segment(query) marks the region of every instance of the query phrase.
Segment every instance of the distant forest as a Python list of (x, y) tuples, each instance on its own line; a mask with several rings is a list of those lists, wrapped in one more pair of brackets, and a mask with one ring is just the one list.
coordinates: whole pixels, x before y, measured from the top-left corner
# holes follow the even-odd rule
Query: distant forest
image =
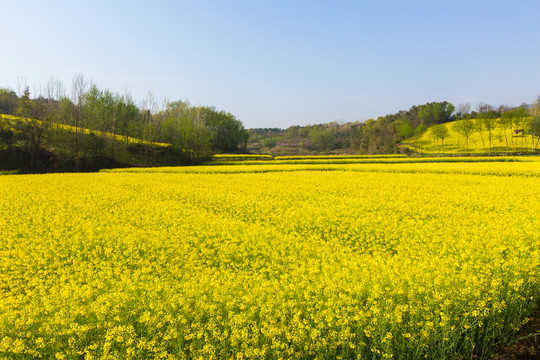
[(461, 119), (470, 119), (482, 117), (494, 118), (500, 118), (502, 114), (507, 115), (511, 118), (527, 116), (529, 106), (524, 104), (518, 107), (511, 107), (502, 105), (497, 107), (486, 104), (479, 104), (476, 110), (472, 110), (470, 104), (462, 104), (457, 107), (446, 101), (413, 106), (408, 110), (404, 110), (397, 113), (379, 117), (362, 122), (349, 122), (345, 123), (333, 122), (323, 124), (303, 126), (292, 126), (286, 129), (272, 128), (249, 129), (248, 150), (252, 152), (268, 153), (274, 155), (295, 155), (323, 153), (338, 154), (385, 154), (405, 152), (411, 152), (411, 148), (399, 146), (401, 142), (412, 137), (420, 137), (429, 127)]
[[(213, 154), (228, 153), (246, 153), (280, 155), (337, 154), (386, 154), (411, 152), (410, 147), (399, 146), (404, 140), (421, 136), (430, 127), (460, 119), (483, 118), (488, 119), (522, 117), (531, 115), (529, 106), (512, 107), (481, 104), (473, 111), (470, 104), (462, 104), (457, 107), (446, 101), (413, 106), (409, 109), (363, 122), (330, 123), (304, 126), (291, 126), (287, 129), (273, 128), (245, 129), (241, 121), (232, 114), (209, 106), (192, 106), (187, 100), (157, 103), (150, 93), (141, 104), (137, 105), (130, 96), (111, 92), (87, 83), (81, 74), (73, 78), (69, 95), (64, 84), (52, 79), (40, 94), (31, 96), (28, 86), (18, 94), (11, 89), (0, 88), (0, 129), (0, 170), (18, 170), (24, 172), (73, 171), (91, 171), (111, 167), (184, 165), (199, 164), (210, 160)], [(540, 108), (540, 98), (536, 105)]]

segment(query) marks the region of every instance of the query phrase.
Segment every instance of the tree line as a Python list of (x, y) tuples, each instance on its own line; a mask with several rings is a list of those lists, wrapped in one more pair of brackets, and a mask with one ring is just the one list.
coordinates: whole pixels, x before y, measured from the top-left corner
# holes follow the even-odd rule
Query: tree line
[[(291, 126), (287, 129), (273, 128), (244, 129), (243, 124), (231, 114), (208, 106), (193, 106), (187, 101), (166, 101), (158, 103), (150, 93), (138, 106), (129, 94), (121, 94), (86, 83), (83, 75), (74, 77), (69, 94), (66, 87), (59, 81), (51, 80), (37, 96), (32, 97), (27, 87), (17, 95), (13, 90), (0, 88), (0, 114), (9, 114), (34, 120), (8, 123), (0, 121), (0, 169), (6, 169), (26, 167), (30, 170), (49, 169), (65, 171), (91, 170), (115, 166), (147, 166), (195, 164), (208, 160), (212, 154), (247, 152), (277, 155), (312, 154), (319, 153), (383, 154), (412, 151), (400, 145), (407, 139), (416, 147), (419, 138), (429, 129), (431, 138), (440, 144), (440, 149), (444, 152), (445, 142), (450, 135), (446, 123), (456, 120), (462, 120), (453, 124), (453, 128), (463, 142), (464, 152), (469, 153), (469, 137), (478, 132), (486, 152), (491, 153), (496, 127), (503, 127), (507, 153), (518, 150), (518, 140), (506, 133), (516, 129), (532, 136), (540, 134), (540, 95), (533, 107), (524, 106), (514, 107), (481, 104), (474, 110), (467, 104), (454, 105), (446, 101), (415, 105), (409, 109), (361, 122), (339, 122), (302, 126)], [(58, 124), (70, 126), (72, 131), (58, 128)], [(531, 150), (538, 146), (537, 142), (531, 141)], [(520, 136), (521, 141), (526, 142), (526, 136)]]
[[(22, 120), (9, 124), (5, 121), (0, 122), (0, 149), (3, 153), (3, 167), (15, 167), (19, 165), (32, 169), (54, 167), (61, 170), (82, 170), (107, 166), (123, 166), (178, 164), (195, 164), (206, 160), (214, 153), (245, 152), (248, 140), (248, 133), (241, 122), (234, 115), (211, 106), (193, 106), (187, 101), (157, 102), (150, 93), (138, 106), (130, 95), (115, 93), (86, 82), (83, 75), (74, 77), (70, 94), (60, 81), (51, 80), (38, 96), (32, 97), (28, 87), (19, 95), (10, 89), (0, 87), (0, 114), (16, 115)], [(66, 131), (57, 125), (68, 125), (72, 131)], [(170, 145), (166, 146), (152, 145), (157, 143)]]
[(280, 151), (302, 153), (344, 153), (367, 154), (380, 154), (401, 152), (398, 143), (416, 134), (421, 134), (430, 126), (455, 120), (455, 106), (448, 102), (433, 102), (422, 105), (416, 105), (407, 110), (365, 121), (349, 122), (345, 123), (335, 122), (303, 126), (292, 126), (284, 130), (280, 129), (249, 129), (249, 148), (258, 151), (269, 152), (278, 155)]
[[(444, 151), (445, 140), (451, 135), (446, 123), (459, 120), (453, 124), (459, 140), (463, 139), (464, 151), (469, 153), (469, 137), (474, 133), (479, 133), (486, 152), (491, 153), (492, 143), (496, 135), (494, 130), (501, 126), (504, 130), (507, 153), (518, 150), (518, 139), (507, 135), (512, 130), (521, 130), (524, 135), (540, 135), (540, 95), (534, 105), (513, 107), (501, 105), (497, 107), (482, 103), (473, 110), (470, 104), (461, 104), (456, 107), (452, 104), (446, 101), (415, 105), (406, 110), (362, 122), (332, 122), (321, 124), (302, 126), (291, 126), (287, 129), (273, 128), (249, 129), (249, 138), (248, 149), (253, 152), (267, 153), (277, 155), (328, 153), (371, 154), (382, 154), (412, 151), (408, 148), (400, 146), (403, 141), (408, 140), (416, 147), (423, 134), (428, 131), (432, 139), (440, 144), (440, 150)], [(520, 142), (527, 142), (526, 136), (519, 136)], [(532, 142), (531, 149), (538, 145)]]

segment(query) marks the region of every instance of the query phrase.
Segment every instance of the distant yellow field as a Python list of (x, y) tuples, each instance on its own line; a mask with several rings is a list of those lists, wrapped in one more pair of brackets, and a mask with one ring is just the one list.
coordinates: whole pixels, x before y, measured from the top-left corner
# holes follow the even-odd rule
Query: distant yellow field
[(514, 156), (476, 157), (421, 157), (377, 159), (337, 159), (331, 160), (319, 159), (300, 161), (279, 160), (260, 162), (245, 161), (231, 162), (226, 165), (217, 164), (202, 166), (184, 166), (164, 167), (103, 169), (102, 172), (123, 173), (187, 173), (191, 174), (248, 173), (313, 171), (343, 171), (366, 172), (395, 172), (418, 173), (465, 174), (509, 176), (517, 175), (522, 176), (540, 176), (540, 157), (524, 156)]
[(403, 154), (382, 154), (380, 155), (305, 155), (283, 156), (277, 156), (273, 159), (278, 160), (325, 160), (338, 159), (336, 160), (343, 159), (372, 159), (395, 158), (402, 158), (407, 156)]
[[(538, 230), (540, 207), (540, 163), (537, 158), (515, 158), (513, 162), (362, 164), (248, 165), (136, 169), (84, 174), (0, 175), (0, 358), (5, 359), (385, 359), (466, 359), (487, 354), (510, 339), (540, 303), (540, 236)], [(231, 173), (203, 173), (218, 170)]]
[[(469, 137), (468, 144), (468, 150), (464, 135), (460, 135), (455, 131), (453, 125), (462, 120), (456, 121), (444, 124), (449, 131), (450, 135), (449, 138), (444, 140), (444, 153), (449, 154), (463, 154), (467, 153), (486, 154), (489, 152), (489, 141), (487, 132), (485, 130), (481, 136), (479, 132), (475, 132)], [(499, 126), (492, 132), (491, 149), (491, 153), (506, 153), (508, 148), (508, 152), (531, 152), (532, 146), (531, 138), (535, 140), (535, 150), (538, 146), (538, 137), (525, 134), (515, 134), (514, 130), (508, 129), (504, 129)], [(439, 154), (443, 152), (443, 147), (440, 141), (432, 138), (429, 129), (418, 138), (411, 138), (404, 143), (410, 149), (425, 154)]]
[(272, 156), (271, 155), (261, 154), (217, 154), (213, 155), (213, 160), (221, 161), (238, 160), (250, 160), (257, 159), (268, 160), (272, 160)]

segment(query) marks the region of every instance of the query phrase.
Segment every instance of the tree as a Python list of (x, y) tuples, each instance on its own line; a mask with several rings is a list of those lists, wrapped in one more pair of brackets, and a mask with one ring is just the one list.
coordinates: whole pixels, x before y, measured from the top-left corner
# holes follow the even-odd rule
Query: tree
[[(101, 158), (111, 165), (119, 162), (133, 164), (147, 163), (158, 158), (149, 155), (160, 155), (159, 163), (185, 163), (188, 159), (197, 162), (207, 158), (212, 150), (220, 152), (246, 150), (249, 135), (241, 122), (231, 114), (208, 107), (193, 107), (186, 102), (166, 103), (161, 113), (151, 97), (145, 106), (139, 108), (128, 94), (122, 95), (98, 88), (91, 84), (88, 89), (82, 74), (74, 77), (70, 94), (65, 97), (63, 85), (58, 80), (50, 80), (40, 97), (31, 99), (28, 87), (19, 87), (19, 97), (12, 91), (0, 88), (0, 112), (12, 112), (23, 118), (10, 128), (0, 127), (0, 149), (24, 144), (24, 151), (17, 151), (17, 162), (24, 161), (21, 167), (34, 170), (47, 151), (48, 159), (64, 163), (56, 169), (87, 169), (95, 158)], [(146, 139), (155, 142), (170, 142), (172, 147), (159, 147), (143, 143), (131, 144), (133, 138)], [(177, 160), (171, 161), (175, 155)]]
[(487, 131), (489, 144), (489, 154), (491, 154), (491, 150), (492, 144), (493, 133), (497, 126), (498, 121), (493, 110), (490, 107), (490, 109), (480, 113), (479, 118), (481, 120), (482, 124), (484, 130)]
[(479, 103), (477, 107), (478, 114), (479, 113), (485, 113), (489, 111), (493, 110), (493, 106), (490, 105), (485, 103)]
[(457, 121), (452, 125), (452, 129), (458, 134), (458, 140), (457, 149), (459, 153), (460, 145), (460, 136), (462, 133), (462, 123), (461, 121)]
[(484, 132), (484, 124), (482, 118), (478, 117), (474, 120), (474, 131), (479, 133), (482, 143), (484, 153), (485, 151), (485, 142), (483, 134)]
[(418, 148), (417, 150), (418, 145), (418, 141), (426, 129), (425, 125), (423, 124), (419, 124), (414, 130), (413, 132), (414, 136), (414, 140), (415, 152), (418, 152)]
[(469, 138), (473, 133), (475, 130), (475, 123), (470, 119), (465, 119), (461, 121), (461, 129), (462, 133), (465, 138), (466, 150), (467, 155), (468, 153), (468, 148)]
[(115, 113), (117, 121), (117, 128), (115, 134), (123, 135), (123, 140), (126, 146), (128, 145), (130, 136), (136, 137), (141, 134), (138, 130), (139, 110), (133, 101), (130, 95), (128, 94), (122, 96), (116, 96), (115, 100), (116, 106)]
[(86, 87), (86, 83), (83, 74), (75, 75), (72, 81), (72, 101), (73, 107), (72, 112), (74, 123), (75, 128), (75, 132), (73, 148), (75, 156), (78, 157), (81, 150), (79, 145), (81, 132), (82, 123), (84, 115), (83, 112), (83, 99)]
[(459, 119), (465, 119), (470, 118), (470, 113), (471, 107), (470, 103), (467, 103), (463, 104), (459, 104), (456, 113), (456, 117)]
[(170, 143), (177, 152), (183, 157), (187, 157), (190, 161), (199, 162), (208, 157), (211, 151), (210, 138), (210, 134), (204, 123), (204, 119), (201, 114), (201, 109), (190, 106), (189, 102), (176, 101), (168, 104), (166, 110), (155, 115), (162, 120), (161, 128), (163, 141)]
[(315, 148), (321, 151), (329, 151), (334, 149), (337, 144), (337, 140), (332, 130), (326, 128), (322, 125), (316, 125), (310, 130), (309, 137), (312, 143)]
[(390, 124), (389, 123), (389, 127), (395, 135), (396, 141), (397, 142), (399, 142), (408, 138), (412, 135), (413, 131), (413, 128), (406, 122), (402, 119), (400, 118)]
[(26, 87), (24, 91), (24, 93), (19, 100), (18, 105), (16, 112), (17, 115), (21, 117), (30, 118), (32, 115), (32, 102), (30, 98), (30, 92), (28, 87)]
[[(528, 121), (529, 117), (526, 109), (524, 105), (521, 105), (513, 110), (512, 113), (512, 120), (514, 125), (517, 130), (521, 130), (522, 134), (521, 138), (522, 142), (521, 146), (523, 147), (523, 144), (524, 140), (526, 141), (524, 134), (526, 127), (527, 129)], [(517, 145), (517, 139), (516, 141), (516, 147)]]
[(182, 118), (181, 126), (182, 135), (184, 138), (184, 142), (186, 145), (186, 149), (192, 161), (197, 163), (209, 157), (211, 152), (211, 141), (210, 134), (205, 125), (204, 119), (201, 115), (200, 108), (195, 108), (190, 111), (188, 116)]
[[(530, 128), (532, 145), (532, 151), (534, 152), (540, 140), (540, 93), (537, 97), (536, 101), (532, 109), (532, 114), (533, 116), (530, 124)], [(536, 145), (534, 141), (534, 136), (538, 137), (537, 138)]]
[(248, 135), (241, 122), (235, 118), (233, 114), (222, 111), (218, 111), (213, 107), (201, 107), (200, 110), (201, 114), (210, 135), (211, 147), (214, 152), (235, 152), (239, 150), (239, 148), (245, 150), (247, 145)]
[(444, 102), (442, 103), (446, 105), (443, 109), (443, 115), (445, 122), (447, 122), (455, 120), (455, 118), (453, 115), (455, 111), (455, 107), (452, 103)]
[(4, 149), (5, 148), (9, 150), (10, 149), (12, 144), (13, 144), (13, 132), (7, 124), (1, 121), (1, 117), (0, 119), (0, 150)]
[[(513, 120), (512, 119), (512, 112), (509, 108), (505, 107), (500, 107), (501, 113), (501, 115), (499, 121), (500, 126), (503, 128), (503, 132), (504, 132), (507, 152), (508, 155), (509, 150), (509, 146), (507, 133), (512, 131)], [(513, 144), (513, 136), (510, 137), (511, 141), (512, 146)]]
[(434, 124), (432, 110), (431, 106), (426, 104), (426, 105), (419, 107), (418, 115), (424, 125), (428, 126)]
[(533, 115), (533, 117), (537, 117), (540, 116), (540, 93), (537, 97), (532, 109)]
[[(540, 114), (538, 114), (533, 117), (530, 124), (530, 128), (532, 147), (532, 151), (534, 152), (540, 140)], [(537, 138), (536, 141), (536, 145), (534, 141), (534, 136), (538, 137)]]
[(18, 106), (18, 98), (15, 92), (11, 90), (3, 88), (0, 88), (0, 113), (7, 114), (15, 114), (17, 110)]
[(286, 129), (286, 131), (287, 137), (292, 139), (300, 137), (299, 136), (299, 132), (300, 126), (291, 126)]
[(445, 101), (441, 102), (436, 102), (430, 103), (423, 105), (418, 106), (416, 110), (417, 112), (417, 116), (421, 119), (422, 123), (427, 126), (444, 123), (448, 122), (453, 120), (452, 114), (454, 113), (455, 109), (454, 105)]
[(478, 111), (476, 119), (476, 131), (479, 132), (483, 146), (484, 152), (486, 148), (484, 138), (484, 131), (488, 131), (489, 145), (489, 150), (491, 153), (491, 143), (493, 127), (493, 123), (491, 120), (493, 111), (493, 107), (491, 105), (483, 103), (479, 103), (477, 107), (477, 111)]
[(40, 121), (33, 119), (34, 105), (30, 96), (30, 92), (28, 87), (26, 87), (23, 94), (19, 100), (18, 107), (16, 112), (18, 116), (25, 118), (24, 144), (25, 151), (30, 157), (30, 167), (36, 167), (39, 163), (39, 155), (41, 151), (41, 143), (44, 130), (44, 123)]
[(450, 134), (445, 124), (440, 124), (432, 127), (431, 126), (431, 131), (432, 137), (436, 139), (441, 141), (441, 144), (442, 152), (444, 155), (444, 140), (448, 138)]

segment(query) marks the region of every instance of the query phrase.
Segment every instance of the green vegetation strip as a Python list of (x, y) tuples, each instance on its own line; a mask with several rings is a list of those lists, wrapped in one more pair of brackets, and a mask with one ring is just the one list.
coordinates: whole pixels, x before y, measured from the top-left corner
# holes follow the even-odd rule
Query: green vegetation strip
[(274, 157), (274, 160), (305, 160), (324, 159), (328, 160), (333, 159), (370, 159), (393, 158), (405, 158), (408, 156), (404, 154), (383, 154), (381, 155), (316, 155), (294, 156), (278, 156)]
[(0, 175), (11, 175), (18, 174), (19, 172), (19, 170), (0, 170)]

